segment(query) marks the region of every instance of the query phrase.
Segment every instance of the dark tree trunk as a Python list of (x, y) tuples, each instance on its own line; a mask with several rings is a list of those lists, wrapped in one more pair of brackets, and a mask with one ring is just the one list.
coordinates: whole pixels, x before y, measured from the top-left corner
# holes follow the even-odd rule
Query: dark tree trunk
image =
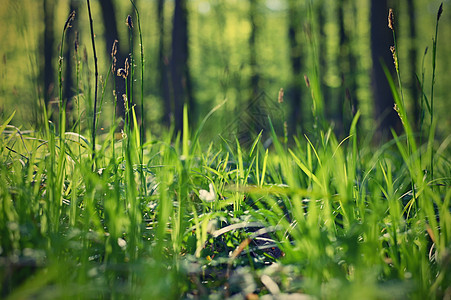
[(395, 75), (393, 58), (389, 48), (393, 43), (393, 38), (391, 30), (387, 27), (387, 19), (388, 13), (387, 0), (371, 0), (371, 51), (373, 64), (371, 77), (374, 106), (374, 117), (378, 124), (377, 129), (377, 139), (389, 138), (391, 134), (390, 129), (392, 128), (396, 130), (400, 130), (400, 121), (394, 109), (394, 100), (386, 77), (382, 67), (383, 64)]
[(252, 91), (251, 97), (251, 101), (256, 98), (258, 94), (259, 88), (260, 75), (258, 69), (257, 61), (256, 38), (258, 34), (257, 9), (258, 0), (250, 0), (250, 17), (251, 31), (249, 39), (250, 58), (251, 76), (251, 83), (250, 81)]
[[(111, 53), (111, 52), (114, 41), (118, 39), (118, 50), (116, 55), (117, 61), (117, 68), (124, 68), (125, 58), (126, 60), (127, 55), (121, 46), (128, 43), (125, 41), (121, 43), (119, 40), (118, 29), (115, 10), (112, 0), (100, 0), (99, 2), (101, 6), (102, 14), (105, 30), (105, 50), (109, 58)], [(125, 95), (126, 88), (125, 87), (125, 81), (122, 77), (112, 74), (115, 79), (115, 89), (117, 105), (116, 110), (117, 115), (123, 119), (125, 118), (125, 105), (123, 95)], [(125, 15), (124, 17), (124, 23), (125, 21)]]
[[(53, 0), (43, 0), (44, 18), (44, 25), (43, 50), (44, 54), (43, 71), (43, 76), (44, 80), (43, 85), (44, 102), (47, 109), (49, 113), (52, 111), (48, 110), (51, 109), (50, 105), (54, 97), (55, 83), (54, 65), (53, 62), (55, 58), (54, 51), (55, 47), (54, 28), (54, 16), (55, 6)], [(53, 115), (49, 114), (49, 119), (53, 119)]]
[(409, 19), (409, 31), (410, 47), (408, 56), (411, 69), (410, 74), (411, 74), (410, 83), (409, 87), (412, 94), (413, 114), (414, 118), (419, 122), (414, 122), (414, 126), (416, 126), (416, 130), (420, 129), (420, 125), (419, 123), (421, 119), (420, 103), (419, 94), (416, 82), (417, 82), (416, 76), (417, 72), (417, 59), (416, 36), (416, 23), (415, 21), (416, 17), (416, 13), (415, 4), (413, 0), (407, 0), (407, 8)]
[(166, 126), (170, 126), (171, 122), (171, 116), (173, 109), (171, 107), (171, 103), (169, 87), (168, 70), (169, 59), (166, 53), (167, 49), (165, 43), (165, 27), (164, 8), (165, 0), (158, 0), (157, 5), (157, 12), (159, 36), (158, 63), (158, 79), (159, 95), (163, 102), (163, 117), (162, 121)]
[(357, 109), (357, 97), (356, 99), (357, 84), (356, 73), (357, 75), (356, 64), (356, 60), (351, 43), (350, 38), (349, 28), (346, 28), (345, 19), (347, 17), (345, 14), (351, 15), (355, 14), (355, 9), (350, 9), (348, 5), (354, 5), (345, 0), (339, 0), (338, 7), (339, 40), (339, 52), (337, 64), (342, 73), (342, 85), (339, 99), (337, 115), (336, 114), (337, 132), (340, 134), (346, 134), (346, 130), (348, 129)]
[(328, 69), (327, 54), (327, 35), (325, 31), (326, 18), (325, 17), (325, 4), (323, 0), (317, 1), (315, 14), (317, 17), (317, 22), (319, 37), (317, 40), (318, 42), (318, 61), (319, 65), (318, 68), (319, 78), (318, 78), (320, 86), (324, 101), (324, 106), (323, 110), (324, 116), (321, 116), (321, 118), (325, 117), (326, 119), (330, 119), (332, 112), (332, 105), (333, 101), (329, 100), (335, 95), (331, 95), (330, 87), (325, 83), (325, 75)]
[[(353, 43), (350, 43), (349, 46), (350, 47), (348, 56), (349, 70), (350, 73), (348, 77), (349, 77), (350, 83), (348, 83), (349, 90), (350, 90), (347, 101), (351, 102), (350, 103), (350, 108), (353, 118), (356, 113), (358, 109), (359, 104), (359, 100), (357, 96), (358, 83), (357, 78), (358, 70), (356, 66), (358, 60), (357, 56), (354, 52), (355, 48), (350, 46)], [(352, 1), (352, 9), (350, 13), (353, 15), (357, 14), (356, 4)], [(358, 26), (356, 18), (353, 21), (353, 28)]]
[(303, 35), (301, 10), (299, 6), (299, 2), (295, 0), (289, 0), (289, 19), (288, 34), (290, 49), (290, 58), (292, 73), (290, 87), (287, 94), (289, 99), (290, 111), (288, 127), (289, 133), (290, 136), (296, 134), (297, 126), (300, 126), (301, 132), (303, 128), (302, 107), (303, 103), (302, 98), (302, 90), (301, 88), (303, 80), (302, 75), (302, 69), (303, 55), (301, 41), (301, 36)]
[(172, 94), (174, 106), (174, 122), (176, 131), (181, 131), (183, 128), (183, 109), (184, 105), (187, 105), (189, 114), (192, 118), (195, 111), (194, 103), (191, 98), (190, 79), (188, 64), (188, 57), (189, 53), (188, 48), (188, 27), (187, 16), (188, 18), (187, 4), (187, 0), (176, 0), (175, 4), (173, 20), (172, 39), (172, 53), (170, 65)]
[(253, 139), (258, 133), (260, 130), (264, 129), (264, 122), (267, 118), (266, 113), (259, 111), (260, 106), (264, 105), (265, 97), (260, 91), (260, 74), (257, 59), (258, 54), (257, 45), (257, 39), (259, 32), (259, 22), (258, 5), (259, 0), (249, 0), (249, 20), (251, 28), (250, 34), (248, 39), (250, 75), (249, 81), (250, 89), (246, 103), (238, 103), (235, 113), (235, 115), (240, 115), (236, 135), (242, 147), (244, 148), (248, 147)]
[(341, 136), (344, 132), (344, 109), (343, 109), (345, 90), (345, 81), (349, 73), (349, 67), (347, 58), (349, 54), (350, 56), (349, 50), (350, 48), (349, 43), (349, 39), (346, 31), (344, 19), (345, 7), (345, 0), (339, 0), (337, 6), (338, 10), (337, 13), (338, 17), (339, 39), (339, 50), (337, 64), (341, 73), (342, 80), (341, 91), (337, 100), (337, 110), (335, 113), (335, 130), (338, 136)]

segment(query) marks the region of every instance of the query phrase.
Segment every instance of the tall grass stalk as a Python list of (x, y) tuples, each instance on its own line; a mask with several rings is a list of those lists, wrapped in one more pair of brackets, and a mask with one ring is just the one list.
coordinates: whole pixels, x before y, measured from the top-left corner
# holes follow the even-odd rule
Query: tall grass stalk
[(392, 9), (390, 7), (389, 11), (388, 20), (388, 26), (391, 30), (392, 31), (393, 39), (394, 44), (390, 49), (392, 53), (398, 82), (400, 92), (401, 96), (401, 101), (403, 105), (404, 106), (405, 106), (404, 102), (404, 98), (402, 85), (401, 74), (399, 66), (399, 56), (398, 58), (399, 49), (396, 37), (395, 24), (395, 19), (394, 14)]
[(141, 145), (140, 150), (140, 157), (139, 157), (141, 169), (141, 188), (145, 196), (147, 194), (147, 190), (144, 173), (143, 166), (144, 149), (143, 145), (145, 141), (145, 116), (146, 116), (144, 108), (144, 56), (143, 43), (140, 18), (139, 12), (133, 0), (129, 0), (132, 4), (135, 11), (137, 20), (139, 37), (140, 45), (141, 69), (141, 110), (140, 137)]
[[(61, 38), (60, 53), (58, 64), (58, 73), (59, 95), (59, 112), (60, 110), (59, 117), (63, 116), (64, 115), (61, 111), (65, 112), (66, 108), (66, 102), (63, 98), (63, 81), (62, 77), (63, 67), (63, 57), (65, 36), (67, 31), (71, 26), (71, 22), (75, 19), (75, 11), (72, 11), (69, 16), (64, 26), (62, 36)], [(62, 139), (65, 128), (65, 124), (61, 124), (62, 120), (60, 117), (60, 124), (59, 123), (60, 129), (60, 136)]]
[[(128, 90), (127, 97), (129, 108), (128, 106), (129, 111), (131, 111), (134, 105), (133, 92), (134, 94), (134, 69), (135, 65), (134, 58), (134, 46), (133, 35), (134, 37), (133, 30), (134, 26), (130, 15), (128, 15), (126, 19), (126, 24), (128, 28), (129, 42), (129, 52), (128, 59), (129, 57), (127, 72), (129, 80), (128, 81)], [(131, 118), (128, 122), (132, 122)]]
[[(420, 87), (421, 96), (420, 97), (420, 111), (418, 116), (414, 116), (418, 118), (418, 125), (420, 138), (419, 140), (419, 144), (422, 145), (423, 143), (423, 134), (424, 136), (423, 130), (426, 108), (428, 112), (430, 113), (430, 108), (429, 103), (424, 91), (425, 73), (425, 69), (424, 65), (425, 63), (425, 59), (428, 49), (428, 47), (426, 47), (423, 55), (421, 67), (421, 81), (417, 75), (416, 76), (417, 81)], [(422, 161), (422, 154), (420, 151), (420, 161)]]
[(113, 76), (113, 100), (114, 104), (113, 106), (112, 121), (111, 123), (113, 127), (112, 129), (113, 133), (111, 137), (111, 141), (112, 151), (113, 162), (115, 163), (115, 137), (114, 133), (116, 130), (116, 120), (117, 102), (116, 81), (116, 76), (120, 76), (117, 73), (117, 56), (116, 58), (117, 51), (117, 47), (118, 39), (113, 42), (111, 53), (111, 68)]
[(76, 76), (75, 85), (76, 83), (75, 91), (76, 95), (75, 97), (77, 104), (77, 117), (76, 121), (75, 126), (77, 126), (78, 140), (79, 145), (78, 148), (78, 161), (80, 164), (81, 160), (81, 124), (80, 103), (80, 90), (79, 86), (80, 74), (80, 67), (79, 46), (78, 33), (77, 31), (75, 35), (74, 48), (74, 54), (75, 52), (74, 60), (76, 68)]
[[(443, 2), (442, 2), (439, 7), (436, 20), (435, 33), (435, 38), (433, 39), (432, 60), (432, 75), (431, 84), (430, 107), (430, 122), (431, 126), (432, 126), (434, 119), (434, 89), (435, 83), (436, 61), (437, 44), (438, 34), (438, 27), (440, 18), (443, 12)], [(434, 166), (433, 162), (434, 158), (433, 157), (433, 153), (431, 153), (430, 162), (431, 181), (433, 181), (434, 177)]]
[[(416, 153), (417, 146), (415, 141), (414, 134), (408, 119), (407, 114), (406, 108), (404, 100), (401, 76), (399, 65), (399, 59), (398, 55), (399, 51), (397, 42), (396, 38), (395, 27), (395, 19), (394, 14), (392, 9), (390, 7), (388, 17), (388, 26), (391, 30), (393, 35), (394, 46), (389, 47), (392, 53), (399, 89), (399, 93), (398, 92), (395, 87), (393, 80), (386, 66), (383, 66), (384, 70), (389, 82), (395, 101), (394, 108), (398, 115), (401, 121), (406, 133), (407, 139), (406, 145), (407, 149), (407, 154), (410, 160), (412, 153)], [(411, 204), (415, 204), (416, 194), (415, 185), (413, 176), (411, 182), (412, 194), (413, 198)], [(419, 171), (421, 168), (416, 168), (415, 172)], [(397, 137), (393, 129), (393, 134), (397, 139)]]
[(91, 11), (90, 0), (87, 0), (87, 6), (90, 24), (91, 41), (92, 45), (94, 62), (95, 72), (95, 79), (94, 102), (93, 119), (92, 132), (92, 166), (94, 171), (96, 167), (96, 165), (95, 167), (96, 137), (96, 132), (97, 110), (97, 104), (98, 82), (98, 67), (96, 50), (95, 43), (95, 38), (93, 26), (93, 21)]

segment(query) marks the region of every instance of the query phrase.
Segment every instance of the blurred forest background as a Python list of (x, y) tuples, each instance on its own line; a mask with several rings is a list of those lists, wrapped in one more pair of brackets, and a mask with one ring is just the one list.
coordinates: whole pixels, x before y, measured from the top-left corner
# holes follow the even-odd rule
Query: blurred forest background
[[(155, 135), (171, 123), (180, 130), (183, 104), (188, 105), (191, 123), (195, 126), (212, 108), (227, 100), (207, 123), (204, 138), (240, 131), (258, 132), (265, 124), (268, 113), (280, 131), (286, 121), (289, 134), (313, 132), (318, 121), (327, 121), (341, 137), (345, 136), (354, 113), (359, 109), (362, 114), (360, 127), (364, 132), (376, 130), (384, 135), (390, 127), (400, 127), (387, 81), (381, 67), (381, 60), (394, 72), (392, 55), (389, 48), (393, 43), (392, 33), (387, 24), (388, 7), (395, 11), (395, 27), (400, 59), (399, 63), (405, 98), (411, 121), (420, 120), (420, 91), (415, 75), (421, 79), (424, 71), (426, 95), (430, 95), (432, 62), (432, 42), (440, 0), (313, 0), (135, 0), (140, 13), (144, 55), (144, 117), (147, 128)], [(63, 92), (69, 110), (82, 109), (82, 126), (88, 127), (92, 109), (76, 104), (78, 99), (92, 105), (94, 78), (94, 69), (86, 2), (81, 0), (2, 0), (0, 11), (0, 78), (0, 115), (4, 118), (14, 110), (18, 111), (12, 123), (24, 129), (38, 128), (43, 120), (42, 107), (58, 101), (58, 65), (62, 31), (70, 12), (76, 10), (76, 17), (67, 35), (64, 49)], [(135, 87), (133, 103), (140, 109), (140, 46), (135, 13), (129, 0), (99, 0), (92, 3), (101, 89), (107, 80), (99, 123), (106, 129), (111, 126), (114, 103), (118, 99), (117, 113), (122, 115), (124, 79), (108, 73), (111, 68), (111, 51), (114, 40), (118, 39), (117, 67), (122, 68), (131, 48), (126, 18), (130, 14), (134, 23)], [(451, 83), (451, 15), (448, 10), (450, 1), (444, 1), (444, 10), (439, 27), (435, 97), (435, 114), (438, 119), (438, 138), (449, 135), (451, 101), (449, 88)], [(277, 101), (283, 88), (283, 104)], [(76, 53), (74, 45), (77, 36), (79, 45)], [(312, 94), (316, 101), (314, 114)]]

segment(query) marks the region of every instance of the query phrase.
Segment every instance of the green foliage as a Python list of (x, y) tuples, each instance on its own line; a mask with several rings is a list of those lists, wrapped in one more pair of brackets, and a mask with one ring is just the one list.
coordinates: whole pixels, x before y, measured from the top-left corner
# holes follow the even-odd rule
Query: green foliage
[[(253, 294), (308, 296), (319, 298), (367, 299), (442, 298), (449, 296), (451, 283), (451, 170), (449, 137), (439, 145), (434, 143), (435, 121), (431, 125), (426, 145), (418, 144), (392, 78), (388, 76), (406, 133), (377, 148), (362, 139), (356, 127), (361, 115), (358, 111), (351, 122), (348, 136), (340, 141), (328, 127), (321, 125), (311, 134), (293, 138), (293, 144), (287, 144), (285, 134), (277, 132), (270, 119), (269, 141), (262, 141), (262, 132), (245, 148), (237, 139), (230, 141), (224, 138), (205, 144), (200, 139), (206, 123), (225, 102), (211, 109), (195, 132), (188, 124), (188, 108), (184, 109), (183, 132), (175, 133), (169, 130), (143, 140), (145, 127), (139, 124), (135, 106), (127, 107), (123, 133), (118, 137), (114, 128), (97, 138), (98, 144), (88, 141), (83, 135), (97, 136), (96, 128), (84, 129), (77, 125), (78, 132), (66, 131), (64, 110), (60, 110), (60, 124), (53, 125), (44, 112), (45, 127), (43, 132), (32, 132), (10, 125), (14, 114), (0, 122), (0, 266), (1, 296), (8, 299), (135, 298), (159, 299), (249, 297)], [(423, 174), (432, 163), (434, 167), (434, 177)], [(318, 86), (312, 93), (322, 97)], [(84, 105), (90, 105), (88, 94)], [(127, 80), (134, 80), (132, 71)], [(134, 94), (128, 93), (132, 104)]]
[[(255, 286), (253, 292), (268, 293), (262, 276), (277, 266), (280, 270), (270, 276), (283, 292), (295, 292), (329, 298), (339, 294), (344, 298), (432, 298), (444, 296), (451, 280), (449, 254), (451, 250), (450, 175), (449, 148), (441, 147), (436, 158), (436, 182), (425, 181), (421, 175), (417, 151), (409, 155), (399, 139), (373, 154), (369, 145), (359, 144), (354, 125), (348, 138), (338, 143), (331, 131), (325, 132), (320, 139), (312, 141), (305, 137), (288, 149), (283, 148), (275, 131), (272, 136), (274, 147), (264, 148), (258, 137), (247, 154), (238, 144), (210, 145), (206, 150), (201, 144), (190, 144), (189, 128), (185, 124), (183, 138), (171, 142), (170, 136), (144, 144), (144, 167), (139, 164), (139, 128), (137, 124), (123, 140), (111, 144), (108, 137), (97, 158), (97, 171), (91, 171), (90, 146), (84, 142), (78, 154), (80, 137), (70, 132), (61, 137), (52, 129), (38, 138), (7, 125), (10, 119), (4, 122), (0, 171), (1, 189), (1, 267), (2, 293), (12, 298), (66, 298), (91, 297), (95, 298), (126, 297), (178, 298), (191, 293), (222, 293), (222, 297), (245, 290), (234, 286), (235, 277), (248, 273)], [(211, 182), (215, 199), (203, 199), (201, 193)], [(143, 195), (138, 183), (144, 175), (148, 193)], [(113, 147), (126, 143), (122, 151), (112, 155)], [(412, 197), (410, 180), (414, 181), (416, 199)], [(227, 283), (230, 287), (224, 291), (219, 286)], [(282, 276), (287, 276), (291, 279), (283, 283)]]

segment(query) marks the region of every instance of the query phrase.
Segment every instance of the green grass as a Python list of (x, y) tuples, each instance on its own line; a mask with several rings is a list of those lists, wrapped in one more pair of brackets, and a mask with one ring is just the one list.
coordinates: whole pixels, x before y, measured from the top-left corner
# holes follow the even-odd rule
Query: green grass
[[(359, 112), (354, 118), (347, 138), (338, 141), (331, 129), (319, 127), (314, 137), (300, 136), (287, 145), (284, 133), (271, 129), (272, 144), (265, 148), (258, 134), (250, 148), (244, 148), (238, 141), (219, 138), (213, 143), (203, 144), (200, 140), (206, 122), (220, 106), (214, 108), (195, 131), (189, 127), (188, 114), (185, 107), (183, 134), (175, 134), (170, 130), (157, 136), (148, 132), (146, 141), (133, 106), (128, 108), (123, 137), (117, 140), (114, 127), (94, 144), (83, 136), (97, 133), (96, 129), (82, 130), (79, 122), (76, 132), (65, 132), (65, 113), (61, 110), (59, 124), (47, 123), (42, 132), (32, 132), (9, 125), (14, 114), (0, 123), (0, 267), (1, 297), (8, 299), (38, 299), (135, 298), (156, 299), (245, 297), (254, 294), (261, 295), (282, 293), (310, 295), (319, 299), (428, 299), (449, 297), (451, 293), (451, 169), (449, 137), (442, 142), (434, 140), (434, 121), (430, 127), (426, 144), (417, 144), (393, 81), (389, 77), (405, 128), (405, 133), (376, 148), (358, 134)], [(433, 177), (425, 176), (424, 170), (431, 170), (435, 170)], [(90, 103), (89, 94), (84, 101), (86, 106)], [(322, 98), (317, 88), (314, 97)]]

